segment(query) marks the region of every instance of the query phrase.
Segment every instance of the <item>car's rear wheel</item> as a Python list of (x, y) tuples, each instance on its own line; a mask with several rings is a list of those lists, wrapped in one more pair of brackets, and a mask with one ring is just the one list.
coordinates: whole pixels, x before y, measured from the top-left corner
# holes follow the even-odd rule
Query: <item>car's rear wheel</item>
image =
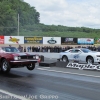
[(93, 57), (88, 57), (87, 60), (88, 65), (89, 64), (93, 64), (94, 62), (94, 61)]
[(63, 56), (62, 59), (63, 62), (67, 62), (68, 64), (69, 61), (67, 57), (68, 56)]
[(11, 68), (10, 65), (6, 59), (4, 59), (3, 61), (2, 59), (1, 67), (1, 71), (5, 73), (9, 73)]
[(33, 70), (35, 67), (35, 63), (31, 63), (31, 64), (27, 66), (28, 71), (29, 70)]

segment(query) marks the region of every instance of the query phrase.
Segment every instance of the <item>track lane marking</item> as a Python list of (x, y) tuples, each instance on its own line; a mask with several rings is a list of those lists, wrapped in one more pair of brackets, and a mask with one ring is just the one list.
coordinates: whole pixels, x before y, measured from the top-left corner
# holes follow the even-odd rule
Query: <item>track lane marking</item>
[(52, 67), (42, 67), (42, 69), (47, 68), (48, 69)]
[[(27, 98), (29, 97), (25, 98), (25, 96), (22, 96), (14, 94), (4, 90), (0, 89), (0, 92), (4, 94), (9, 95), (8, 97), (7, 95), (7, 99), (15, 99), (13, 98), (17, 99), (15, 98), (22, 100), (32, 100)], [(1, 99), (5, 98), (6, 96), (3, 97), (1, 94), (0, 99)]]
[(67, 74), (77, 75), (82, 76), (87, 76), (91, 77), (100, 78), (100, 76), (91, 75), (83, 74), (76, 73), (68, 72), (61, 71), (51, 70), (43, 68), (38, 68), (36, 69), (42, 70), (46, 70), (47, 71), (60, 73)]

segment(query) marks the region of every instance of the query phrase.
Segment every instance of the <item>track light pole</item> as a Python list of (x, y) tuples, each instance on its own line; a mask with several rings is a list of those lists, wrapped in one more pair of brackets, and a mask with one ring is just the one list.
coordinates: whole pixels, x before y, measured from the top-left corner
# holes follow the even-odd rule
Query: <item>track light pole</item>
[(18, 34), (17, 34), (19, 37), (19, 13), (18, 16)]

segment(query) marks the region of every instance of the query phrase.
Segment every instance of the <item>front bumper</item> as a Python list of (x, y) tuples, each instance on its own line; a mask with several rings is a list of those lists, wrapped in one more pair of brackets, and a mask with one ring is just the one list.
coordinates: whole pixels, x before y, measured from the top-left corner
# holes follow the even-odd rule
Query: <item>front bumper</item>
[(33, 63), (34, 63), (34, 64), (39, 62), (39, 60), (16, 60), (14, 61), (10, 61), (10, 64), (12, 68), (21, 67), (27, 66)]
[(94, 62), (100, 62), (100, 57), (95, 57), (94, 60)]
[(16, 60), (14, 61), (9, 61), (12, 63), (31, 63), (29, 62), (33, 63), (31, 62), (35, 63), (33, 62), (39, 62), (39, 60)]

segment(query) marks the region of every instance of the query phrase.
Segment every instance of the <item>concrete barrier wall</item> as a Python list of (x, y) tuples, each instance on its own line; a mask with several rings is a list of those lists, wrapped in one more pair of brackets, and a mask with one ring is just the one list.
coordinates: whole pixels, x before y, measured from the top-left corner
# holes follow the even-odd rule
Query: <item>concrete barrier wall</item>
[(58, 59), (60, 55), (59, 53), (53, 53), (41, 52), (30, 52), (33, 54), (37, 54), (42, 55), (46, 58), (54, 59)]

